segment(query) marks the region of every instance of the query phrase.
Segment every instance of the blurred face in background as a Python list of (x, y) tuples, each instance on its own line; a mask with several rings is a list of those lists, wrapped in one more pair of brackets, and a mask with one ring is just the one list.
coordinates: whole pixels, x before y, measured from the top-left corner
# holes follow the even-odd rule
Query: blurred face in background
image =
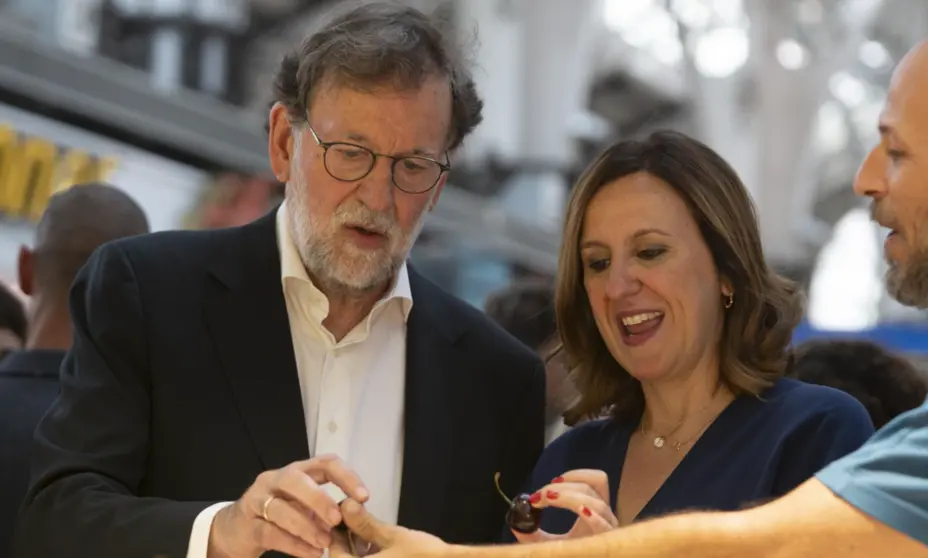
[(886, 259), (890, 267), (887, 276), (887, 288), (891, 295), (903, 304), (928, 309), (928, 42), (912, 50), (896, 69), (888, 92), (887, 101), (880, 119), (880, 142), (867, 156), (858, 173), (854, 186), (856, 194), (872, 198), (872, 217), (882, 226), (891, 229), (884, 246)]
[[(272, 160), (276, 153), (286, 181), (287, 207), (292, 236), (306, 268), (316, 279), (328, 287), (353, 292), (364, 292), (384, 287), (406, 258), (421, 229), (425, 214), (436, 203), (446, 177), (425, 160), (407, 159), (396, 163), (388, 157), (376, 157), (369, 173), (354, 180), (345, 180), (363, 174), (370, 166), (370, 151), (395, 157), (418, 156), (444, 162), (451, 121), (451, 95), (447, 80), (436, 78), (425, 81), (417, 91), (399, 91), (386, 87), (363, 91), (337, 86), (323, 87), (314, 96), (307, 124), (293, 126), (277, 121), (288, 118), (284, 107), (274, 107), (272, 120)], [(400, 190), (394, 182), (394, 168), (397, 181), (409, 191)], [(321, 144), (344, 142), (325, 149)]]

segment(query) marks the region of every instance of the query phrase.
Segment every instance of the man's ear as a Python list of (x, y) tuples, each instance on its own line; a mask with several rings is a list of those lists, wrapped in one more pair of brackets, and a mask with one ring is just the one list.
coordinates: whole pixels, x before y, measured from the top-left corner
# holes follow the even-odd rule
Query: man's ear
[(270, 110), (269, 121), (268, 145), (270, 166), (277, 180), (282, 183), (286, 183), (289, 179), (291, 163), (294, 156), (294, 129), (285, 106), (278, 102), (273, 105)]
[(34, 286), (34, 254), (30, 249), (25, 246), (21, 246), (18, 255), (18, 277), (19, 287), (22, 292), (28, 296), (33, 296), (35, 291)]

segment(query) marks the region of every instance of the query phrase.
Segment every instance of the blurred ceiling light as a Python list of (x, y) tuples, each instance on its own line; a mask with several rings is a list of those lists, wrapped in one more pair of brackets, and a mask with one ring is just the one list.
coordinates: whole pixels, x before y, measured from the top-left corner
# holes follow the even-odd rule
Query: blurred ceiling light
[(820, 0), (801, 0), (797, 6), (797, 22), (808, 25), (821, 23), (824, 16), (824, 10)]
[(696, 43), (694, 55), (694, 61), (697, 69), (703, 76), (711, 78), (725, 78), (732, 75), (742, 68), (747, 61), (750, 51), (748, 35), (744, 29), (733, 27), (725, 27), (712, 30), (699, 37)]
[(863, 82), (846, 72), (842, 71), (835, 74), (829, 79), (829, 88), (834, 97), (850, 108), (856, 107), (865, 101), (867, 97), (867, 92), (866, 87)]
[(742, 0), (710, 0), (709, 3), (718, 19), (725, 24), (733, 26), (743, 23), (744, 13)]
[(638, 25), (638, 20), (654, 7), (654, 0), (603, 0), (602, 7), (602, 15), (604, 24), (610, 30), (616, 32), (620, 32), (631, 29)]
[(703, 0), (674, 0), (670, 7), (671, 11), (682, 24), (691, 29), (700, 30), (705, 28), (710, 22), (713, 13)]
[(649, 50), (652, 54), (660, 63), (671, 67), (676, 66), (683, 61), (684, 51), (682, 44), (675, 36), (664, 38), (653, 43)]
[(628, 44), (640, 48), (650, 47), (656, 43), (670, 39), (679, 41), (679, 29), (677, 23), (668, 12), (660, 8), (653, 8), (645, 13), (629, 28), (620, 33), (622, 37)]
[(787, 39), (779, 42), (776, 51), (776, 56), (781, 66), (788, 70), (798, 70), (806, 66), (808, 59), (808, 53), (804, 46), (793, 39)]
[(862, 43), (859, 49), (859, 57), (862, 63), (873, 69), (878, 69), (886, 67), (891, 64), (891, 55), (883, 44), (873, 40)]
[(818, 111), (814, 129), (814, 141), (815, 147), (822, 155), (832, 155), (843, 151), (848, 145), (850, 138), (850, 130), (843, 109), (834, 101), (826, 101)]

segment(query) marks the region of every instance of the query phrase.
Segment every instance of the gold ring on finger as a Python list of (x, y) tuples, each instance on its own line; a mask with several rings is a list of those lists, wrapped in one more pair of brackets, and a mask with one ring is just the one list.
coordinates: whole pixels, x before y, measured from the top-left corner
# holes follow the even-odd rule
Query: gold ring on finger
[(271, 494), (264, 502), (262, 509), (262, 517), (264, 520), (269, 522), (268, 514), (268, 510), (270, 503), (277, 497)]

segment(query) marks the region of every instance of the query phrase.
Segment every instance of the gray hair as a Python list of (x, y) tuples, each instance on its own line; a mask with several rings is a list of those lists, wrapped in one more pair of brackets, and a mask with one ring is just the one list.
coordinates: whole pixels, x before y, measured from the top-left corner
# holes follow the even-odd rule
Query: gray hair
[(448, 149), (453, 151), (482, 121), (483, 100), (478, 95), (471, 73), (462, 60), (459, 47), (448, 40), (455, 35), (437, 20), (414, 8), (383, 2), (374, 2), (362, 5), (334, 19), (320, 30), (304, 40), (300, 46), (282, 59), (274, 81), (274, 101), (285, 105), (293, 123), (303, 123), (314, 95), (322, 85), (343, 85), (363, 91), (386, 84), (401, 90), (412, 90), (420, 87), (427, 78), (440, 75), (448, 79), (452, 94), (452, 121)]

